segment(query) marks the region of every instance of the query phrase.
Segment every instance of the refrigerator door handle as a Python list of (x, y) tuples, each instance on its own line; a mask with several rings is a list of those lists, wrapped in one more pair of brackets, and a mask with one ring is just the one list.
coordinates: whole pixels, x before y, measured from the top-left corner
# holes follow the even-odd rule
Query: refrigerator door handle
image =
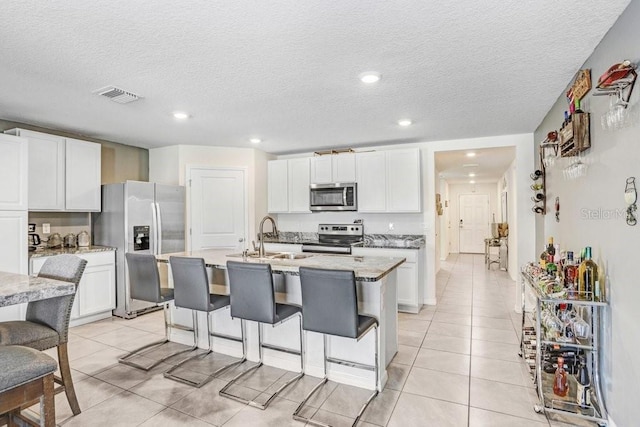
[(157, 224), (156, 231), (156, 247), (157, 251), (156, 254), (161, 254), (162, 252), (162, 232), (163, 234), (162, 225), (162, 221), (160, 205), (159, 203), (155, 203), (156, 209), (157, 221), (156, 219)]
[(152, 222), (150, 234), (151, 243), (150, 248), (152, 255), (158, 255), (157, 247), (158, 243), (157, 242), (157, 230), (158, 226), (157, 215), (156, 205), (153, 201), (150, 206), (151, 206), (151, 216)]

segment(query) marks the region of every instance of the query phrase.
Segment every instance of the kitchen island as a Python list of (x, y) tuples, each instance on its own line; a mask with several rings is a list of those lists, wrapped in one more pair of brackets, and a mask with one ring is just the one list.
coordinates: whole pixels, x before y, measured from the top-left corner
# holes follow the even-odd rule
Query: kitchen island
[[(396, 301), (397, 297), (396, 268), (404, 262), (404, 258), (333, 255), (318, 255), (303, 254), (302, 258), (290, 259), (284, 254), (264, 258), (246, 257), (228, 250), (204, 250), (158, 255), (158, 262), (168, 262), (170, 256), (182, 256), (203, 258), (210, 271), (211, 293), (228, 294), (228, 279), (225, 273), (227, 260), (270, 264), (274, 275), (277, 302), (301, 305), (301, 295), (298, 271), (300, 266), (330, 269), (354, 270), (357, 282), (358, 304), (360, 313), (378, 318), (380, 330), (380, 340), (378, 352), (380, 371), (380, 382), (383, 387), (387, 380), (386, 368), (398, 350)], [(369, 364), (373, 363), (375, 342), (374, 335), (370, 333), (360, 341), (338, 337), (329, 337), (327, 350), (333, 357), (347, 359)], [(328, 373), (331, 380), (342, 383), (372, 389), (374, 385), (373, 372), (356, 369), (347, 366), (330, 364)], [(264, 342), (284, 347), (299, 348), (299, 325), (295, 319), (284, 323), (275, 328), (265, 327)], [(308, 332), (306, 346), (306, 374), (318, 377), (323, 377), (322, 344), (322, 335)], [(219, 333), (240, 336), (240, 320), (231, 318), (229, 310), (221, 310), (213, 314), (213, 328)], [(299, 370), (299, 356), (266, 350), (264, 357), (265, 364), (293, 371)], [(241, 344), (232, 341), (214, 338), (214, 352), (238, 357), (242, 355)], [(257, 336), (257, 323), (247, 322), (248, 360), (258, 361)], [(178, 309), (172, 306), (173, 321), (185, 326), (191, 326), (190, 310)], [(193, 342), (192, 333), (176, 329), (171, 333), (171, 340), (189, 345)], [(198, 320), (201, 331), (206, 329), (206, 315), (200, 312)], [(206, 349), (207, 343), (206, 337), (200, 337), (199, 346)]]

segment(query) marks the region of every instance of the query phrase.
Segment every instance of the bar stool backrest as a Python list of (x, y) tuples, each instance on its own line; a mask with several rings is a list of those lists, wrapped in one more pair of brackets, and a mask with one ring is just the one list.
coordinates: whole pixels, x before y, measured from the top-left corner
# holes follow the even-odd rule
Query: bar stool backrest
[(347, 270), (330, 270), (305, 267), (299, 267), (302, 297), (303, 329), (310, 331), (332, 335), (353, 338), (358, 338), (358, 314), (356, 285), (354, 272)]
[(228, 261), (227, 264), (229, 279), (231, 310), (231, 316), (237, 318), (271, 324), (276, 323), (276, 311), (275, 294), (271, 266), (268, 264), (255, 264), (232, 261)]
[(204, 260), (201, 258), (179, 257), (171, 256), (170, 262), (174, 286), (174, 302), (176, 306), (193, 310), (207, 312), (212, 311), (212, 306), (210, 302), (210, 296), (209, 283)]
[(147, 254), (125, 253), (129, 275), (130, 291), (131, 298), (156, 303), (162, 302), (161, 291), (161, 286), (157, 264), (157, 261), (154, 255)]
[[(68, 342), (68, 330), (72, 306), (75, 298), (75, 292), (74, 294), (42, 300), (29, 302), (27, 308), (25, 320), (45, 325), (53, 329), (58, 333), (59, 337), (58, 345)], [(38, 277), (42, 277), (52, 279), (70, 282), (76, 284), (76, 292), (88, 261), (77, 256), (69, 254), (61, 254), (47, 259), (38, 273)]]

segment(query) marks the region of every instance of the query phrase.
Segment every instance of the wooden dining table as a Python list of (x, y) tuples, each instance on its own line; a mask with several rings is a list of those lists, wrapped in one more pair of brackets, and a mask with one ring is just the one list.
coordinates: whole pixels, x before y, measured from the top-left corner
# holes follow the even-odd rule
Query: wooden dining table
[(62, 296), (75, 293), (75, 283), (63, 281), (48, 278), (18, 274), (0, 271), (0, 307), (2, 307)]

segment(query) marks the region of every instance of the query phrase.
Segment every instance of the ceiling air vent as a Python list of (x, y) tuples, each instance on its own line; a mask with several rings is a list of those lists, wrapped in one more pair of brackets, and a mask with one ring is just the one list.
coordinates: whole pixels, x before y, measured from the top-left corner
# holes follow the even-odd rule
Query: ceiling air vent
[(106, 97), (115, 102), (123, 104), (129, 103), (140, 99), (142, 97), (135, 94), (119, 88), (112, 86), (108, 86), (94, 91), (93, 93)]

